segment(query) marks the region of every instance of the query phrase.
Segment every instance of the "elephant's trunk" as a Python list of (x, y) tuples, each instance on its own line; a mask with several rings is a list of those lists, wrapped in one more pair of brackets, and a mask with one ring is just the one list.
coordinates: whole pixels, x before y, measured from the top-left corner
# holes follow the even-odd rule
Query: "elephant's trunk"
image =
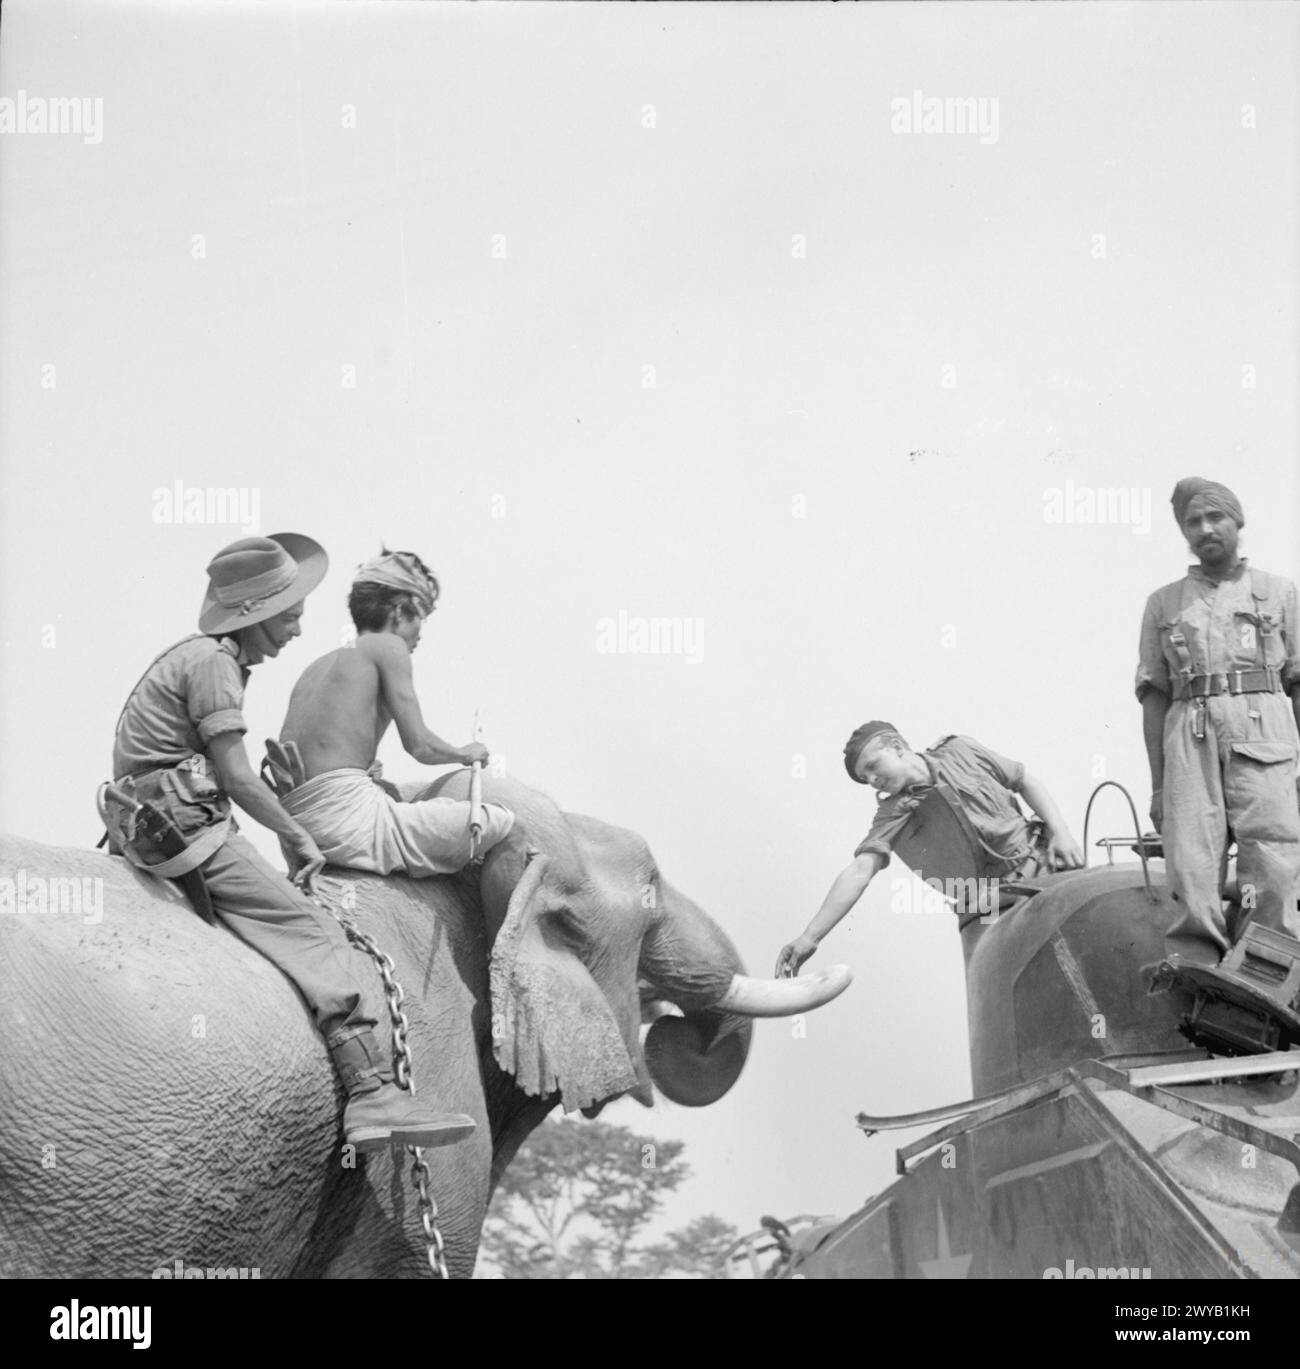
[(643, 944), (639, 969), (657, 997), (671, 1001), (682, 1010), (682, 1016), (662, 1016), (652, 1025), (644, 1044), (645, 1063), (655, 1084), (666, 1097), (685, 1105), (703, 1105), (717, 1100), (733, 1085), (744, 1064), (752, 1036), (752, 1017), (792, 1015), (819, 1006), (847, 986), (848, 972), (827, 971), (790, 981), (765, 981), (749, 978), (732, 942), (697, 905), (660, 880), (660, 908)]
[(643, 1046), (645, 1065), (657, 1089), (672, 1101), (684, 1106), (705, 1106), (718, 1100), (733, 1086), (745, 1064), (752, 1037), (752, 1022), (747, 1018), (706, 1011), (659, 1017), (648, 1031)]

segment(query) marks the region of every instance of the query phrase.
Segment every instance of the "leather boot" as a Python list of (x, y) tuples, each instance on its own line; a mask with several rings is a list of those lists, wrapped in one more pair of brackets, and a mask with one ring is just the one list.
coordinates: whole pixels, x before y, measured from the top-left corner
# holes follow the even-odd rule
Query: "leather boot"
[(349, 1097), (344, 1112), (345, 1141), (363, 1152), (393, 1146), (435, 1147), (452, 1144), (474, 1133), (476, 1122), (464, 1114), (438, 1112), (395, 1085), (389, 1057), (380, 1050), (374, 1031), (367, 1031), (330, 1047), (334, 1065)]

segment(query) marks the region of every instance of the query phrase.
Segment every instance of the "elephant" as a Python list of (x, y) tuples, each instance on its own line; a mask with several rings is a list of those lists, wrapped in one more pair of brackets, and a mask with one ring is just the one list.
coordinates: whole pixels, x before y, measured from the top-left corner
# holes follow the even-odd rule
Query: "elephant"
[[(140, 873), (117, 857), (0, 836), (0, 1276), (161, 1277), (204, 1269), (210, 1277), (402, 1277), (428, 1275), (431, 1267), (406, 1151), (349, 1153), (340, 1131), (342, 1094), (302, 998), (276, 967), (227, 931), (194, 915), (177, 886)], [(484, 777), (483, 799), (511, 807), (526, 842), (507, 842), (458, 874), (421, 879), (330, 869), (335, 890), (394, 965), (405, 999), (414, 1086), (436, 1108), (473, 1116), (477, 1131), (459, 1144), (425, 1151), (449, 1277), (471, 1277), (490, 1193), (524, 1139), (558, 1105), (590, 1116), (623, 1094), (651, 1104), (654, 1089), (687, 1106), (712, 1103), (736, 1081), (749, 1049), (753, 1017), (808, 1012), (844, 989), (846, 967), (779, 981), (749, 979), (728, 937), (700, 908), (661, 877), (645, 841), (633, 833), (561, 808), (539, 791), (507, 777)], [(403, 797), (466, 796), (467, 771), (457, 770), (426, 787), (402, 785)], [(365, 993), (383, 1032), (391, 1021), (376, 971)]]

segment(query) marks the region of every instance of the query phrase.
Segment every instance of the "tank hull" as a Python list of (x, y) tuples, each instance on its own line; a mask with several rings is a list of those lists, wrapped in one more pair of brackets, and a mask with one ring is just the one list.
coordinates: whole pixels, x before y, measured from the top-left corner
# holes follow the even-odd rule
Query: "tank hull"
[(1164, 930), (1173, 915), (1159, 864), (1151, 865), (1149, 890), (1139, 865), (1109, 867), (1050, 877), (1038, 893), (990, 924), (970, 923), (964, 930), (973, 1080), (977, 1095), (1003, 1095), (900, 1149), (900, 1179), (845, 1221), (810, 1234), (785, 1267), (785, 1276), (813, 1278), (1024, 1278), (1041, 1279), (1300, 1278), (1300, 1111), (1300, 1088), (1295, 1070), (1244, 1080), (1149, 1086), (1130, 1071), (1143, 1063), (1210, 1058), (1191, 1049), (1177, 1028), (1186, 1004), (1177, 995), (1149, 995), (1141, 969), (1162, 959)]
[[(1300, 1278), (1300, 1233), (1295, 1226), (1298, 1167), (1254, 1141), (1244, 1141), (1174, 1114), (1127, 1089), (1077, 1075), (1061, 1089), (1009, 1116), (972, 1124), (934, 1145), (901, 1179), (793, 1259), (786, 1275), (809, 1278), (1018, 1278), (1039, 1279)], [(1300, 1088), (1292, 1074), (1270, 1084), (1213, 1084), (1169, 1090), (1177, 1096), (1284, 1141), (1300, 1127)]]

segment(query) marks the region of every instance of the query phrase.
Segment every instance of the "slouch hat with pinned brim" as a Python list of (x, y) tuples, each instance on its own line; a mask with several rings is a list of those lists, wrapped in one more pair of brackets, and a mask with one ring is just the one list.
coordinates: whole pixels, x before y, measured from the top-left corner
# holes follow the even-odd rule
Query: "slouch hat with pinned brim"
[(326, 576), (329, 558), (320, 544), (301, 534), (282, 533), (264, 537), (249, 537), (230, 544), (217, 553), (207, 567), (209, 583), (199, 614), (199, 631), (209, 635), (237, 630), (269, 619), (305, 597)]

